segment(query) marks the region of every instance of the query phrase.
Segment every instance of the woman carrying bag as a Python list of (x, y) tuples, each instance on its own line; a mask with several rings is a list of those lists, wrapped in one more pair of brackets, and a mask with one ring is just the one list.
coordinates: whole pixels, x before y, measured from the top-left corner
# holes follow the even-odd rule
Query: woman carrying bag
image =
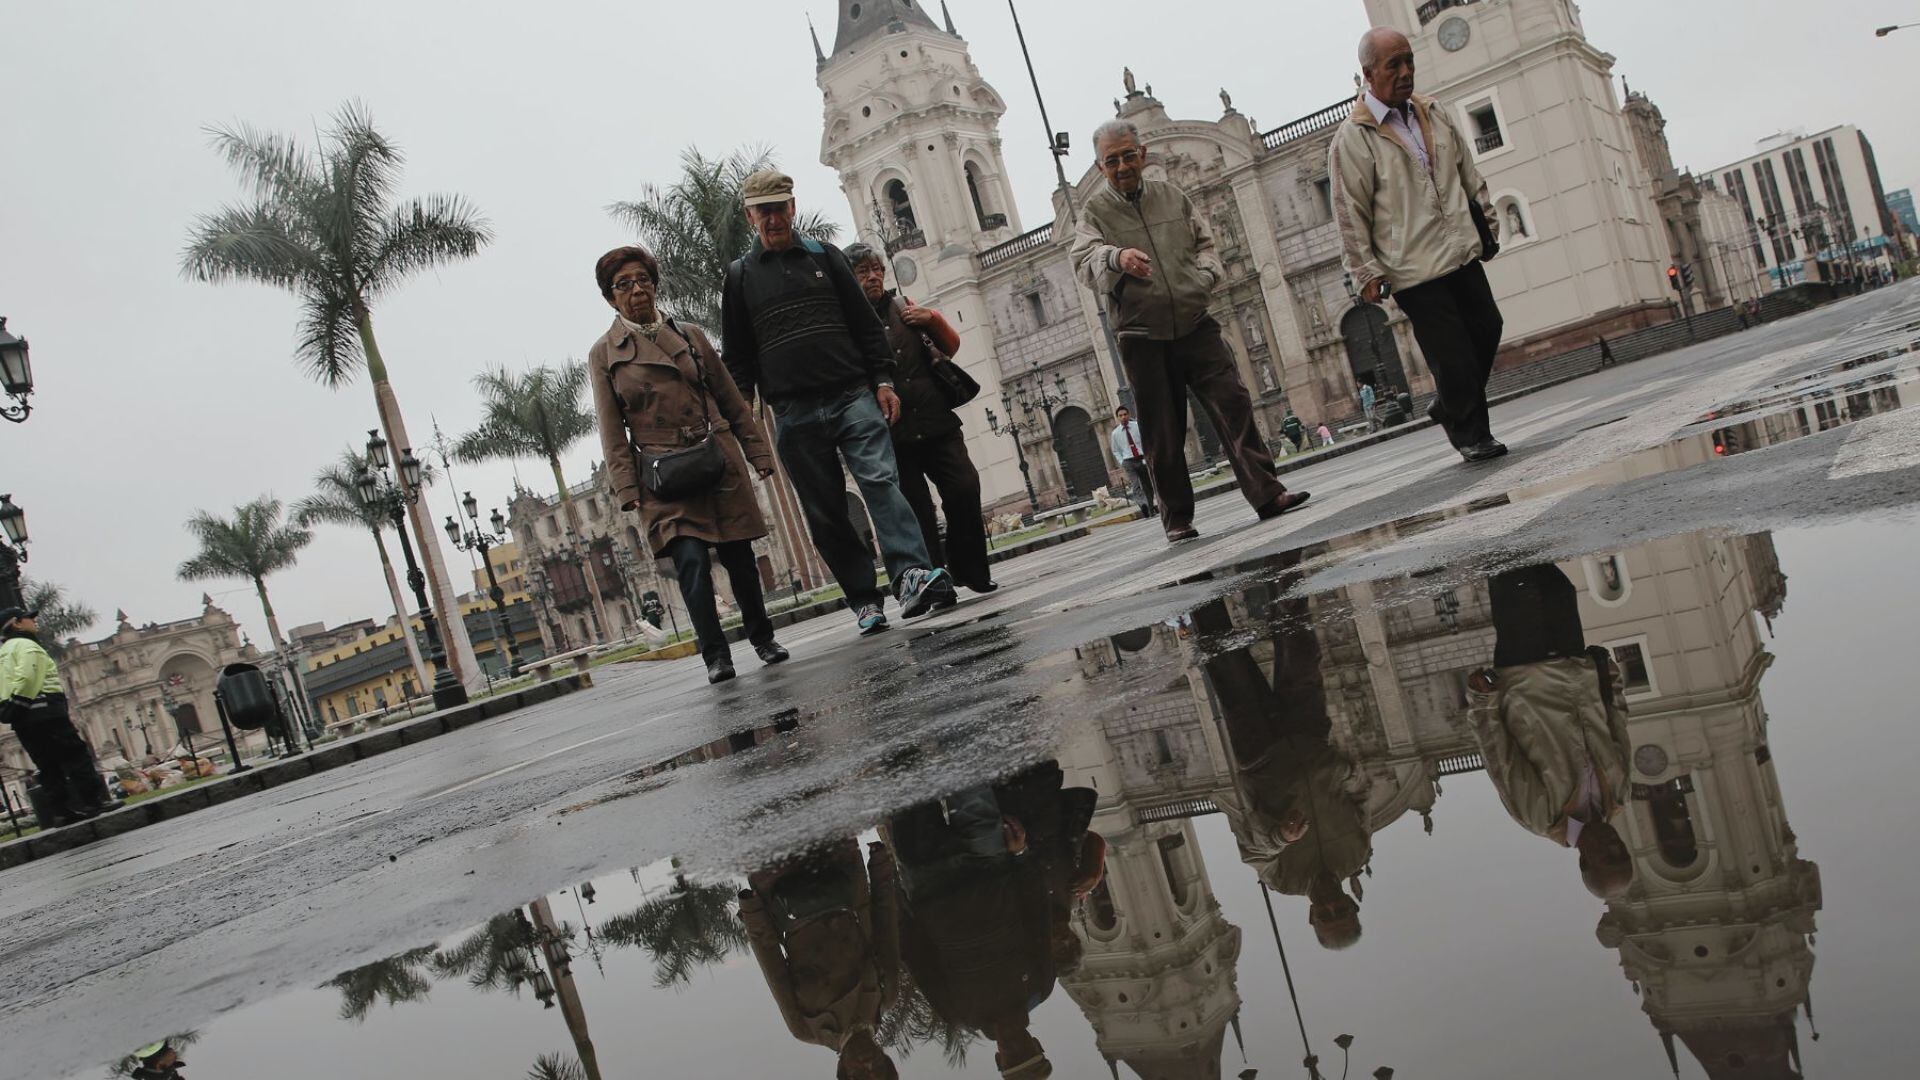
[(654, 558), (671, 558), (711, 684), (736, 675), (715, 602), (713, 562), (725, 566), (746, 634), (764, 664), (788, 660), (767, 615), (752, 541), (769, 533), (753, 492), (753, 478), (773, 475), (771, 447), (709, 340), (699, 327), (666, 318), (657, 311), (658, 261), (644, 248), (629, 245), (609, 252), (596, 262), (596, 282), (617, 319), (590, 351), (589, 373), (609, 480), (623, 509), (639, 511)]

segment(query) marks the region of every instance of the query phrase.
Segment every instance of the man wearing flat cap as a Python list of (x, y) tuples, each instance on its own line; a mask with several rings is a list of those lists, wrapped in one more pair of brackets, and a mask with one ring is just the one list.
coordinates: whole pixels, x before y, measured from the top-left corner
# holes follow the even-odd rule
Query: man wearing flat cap
[(889, 427), (901, 418), (901, 402), (894, 389), (895, 357), (884, 328), (840, 249), (797, 233), (792, 179), (768, 168), (749, 175), (743, 186), (745, 213), (756, 234), (747, 254), (729, 265), (722, 302), (724, 360), (743, 396), (764, 398), (776, 417), (775, 447), (801, 503), (814, 545), (842, 588), (863, 635), (886, 629), (886, 618), (870, 551), (854, 524), (845, 495), (846, 472), (851, 472), (866, 508), (904, 619), (954, 603), (953, 582), (945, 570), (932, 568), (916, 515), (903, 495)]

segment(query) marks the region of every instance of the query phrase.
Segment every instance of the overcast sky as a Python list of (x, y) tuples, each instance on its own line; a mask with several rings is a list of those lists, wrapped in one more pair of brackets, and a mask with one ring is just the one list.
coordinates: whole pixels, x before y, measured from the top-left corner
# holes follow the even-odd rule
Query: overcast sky
[[(140, 623), (192, 616), (205, 587), (264, 642), (260, 609), (243, 583), (180, 583), (173, 571), (193, 550), (181, 524), (196, 508), (223, 510), (266, 491), (291, 502), (308, 492), (312, 474), (376, 423), (366, 380), (335, 392), (310, 383), (290, 359), (296, 303), (267, 287), (183, 282), (177, 261), (190, 220), (239, 194), (231, 175), (208, 148), (202, 125), (237, 120), (284, 132), (309, 132), (346, 98), (361, 98), (408, 155), (403, 192), (459, 191), (491, 217), (498, 240), (477, 258), (406, 285), (375, 310), (376, 329), (415, 441), (424, 443), (435, 419), (452, 435), (476, 422), (471, 376), (482, 368), (580, 358), (610, 320), (589, 271), (599, 253), (630, 238), (603, 209), (673, 175), (683, 146), (718, 152), (764, 142), (796, 177), (800, 200), (849, 221), (834, 175), (817, 161), (821, 112), (804, 15), (811, 13), (831, 49), (835, 0), (735, 0), (731, 3), (334, 0), (318, 5), (202, 0), (76, 3), (0, 0), (6, 55), (0, 97), (0, 315), (32, 343), (39, 388), (31, 421), (0, 430), (0, 487), (28, 511), (34, 540), (29, 575), (59, 582), (101, 614), (90, 637), (110, 631), (116, 607)], [(1920, 19), (1920, 0), (1852, 0), (1820, 6), (1796, 0), (1591, 0), (1583, 9), (1589, 37), (1664, 109), (1677, 163), (1705, 169), (1746, 155), (1757, 138), (1781, 128), (1860, 124), (1873, 140), (1888, 190), (1920, 182), (1920, 155), (1897, 103), (1920, 54), (1920, 27), (1876, 41), (1873, 26)], [(1128, 64), (1177, 117), (1214, 119), (1223, 82), (1240, 110), (1269, 129), (1350, 93), (1354, 43), (1366, 23), (1361, 1), (1115, 0), (1102, 4), (1028, 0), (1021, 13), (1055, 125), (1074, 132), (1075, 166), (1085, 168), (1085, 132), (1108, 115)], [(948, 0), (978, 66), (1011, 105), (1001, 127), (1020, 210), (1029, 227), (1047, 220), (1052, 171), (1004, 2)], [(391, 614), (367, 534), (327, 527), (295, 568), (269, 582), (284, 626)], [(505, 502), (513, 466), (458, 467), (455, 480), (489, 506)], [(598, 448), (583, 442), (566, 460), (570, 478), (584, 478)], [(435, 519), (454, 509), (457, 491), (433, 489)], [(531, 487), (551, 486), (543, 464), (518, 467)]]

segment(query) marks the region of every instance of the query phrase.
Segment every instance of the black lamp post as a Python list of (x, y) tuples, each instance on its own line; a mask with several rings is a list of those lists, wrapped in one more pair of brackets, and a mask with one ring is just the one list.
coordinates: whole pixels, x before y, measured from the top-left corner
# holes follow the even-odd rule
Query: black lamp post
[(507, 522), (497, 507), (490, 516), (491, 533), (480, 528), (477, 499), (468, 491), (461, 504), (472, 527), (465, 531), (452, 514), (446, 517), (444, 527), (451, 542), (460, 550), (478, 553), (485, 568), (489, 584), (489, 596), (493, 604), (497, 640), (503, 641), (509, 658), (509, 675), (517, 678), (522, 674), (521, 659), (517, 643), (512, 635), (504, 603), (504, 591), (500, 585), (489, 555), (491, 548), (506, 541)]
[(11, 501), (11, 494), (0, 494), (0, 530), (4, 530), (4, 540), (0, 542), (0, 607), (24, 606), (19, 566), (28, 560), (27, 544), (29, 539), (24, 511)]
[(387, 476), (389, 444), (374, 429), (365, 447), (369, 465), (356, 482), (363, 502), (385, 508), (399, 536), (407, 568), (407, 579), (418, 604), (435, 674), (433, 697), (436, 708), (448, 708), (466, 704), (468, 694), (449, 668), (439, 626), (425, 592), (425, 575), (418, 565), (405, 525), (406, 507), (417, 499), (421, 490), (421, 464), (410, 449), (403, 449), (398, 465), (404, 481), (404, 489)]
[(1030, 508), (1028, 520), (1039, 513), (1037, 497), (1030, 475), (1030, 465), (1024, 454), (1022, 435), (1033, 425), (1031, 420), (1021, 422), (1014, 419), (1014, 408), (1010, 395), (1003, 391), (1002, 404), (1008, 415), (1008, 421), (1003, 425), (990, 406), (984, 410), (991, 431), (996, 435), (1009, 435), (1014, 441), (1019, 468), (1021, 472)]
[[(1053, 408), (1068, 401), (1067, 384), (1063, 374), (1055, 372), (1052, 390), (1040, 376), (1039, 364), (1035, 362), (1031, 367), (1034, 390), (1022, 388), (1017, 395), (1003, 387), (1001, 398), (1007, 418), (1003, 423), (990, 407), (985, 410), (991, 432), (997, 435), (1005, 434), (1013, 438), (1032, 514), (1039, 513), (1036, 493), (1030, 478), (1030, 465), (1024, 454), (1021, 437), (1040, 428), (1048, 431), (1058, 460), (1060, 455), (1057, 435), (1049, 419)], [(1063, 463), (1061, 469), (1062, 482), (1069, 497), (1077, 496)], [(1018, 418), (1020, 412), (1026, 414), (1024, 421)]]
[(6, 319), (0, 316), (0, 389), (17, 404), (10, 406), (0, 406), (0, 415), (13, 422), (23, 422), (32, 410), (28, 398), (34, 390), (27, 340), (14, 336), (6, 330)]

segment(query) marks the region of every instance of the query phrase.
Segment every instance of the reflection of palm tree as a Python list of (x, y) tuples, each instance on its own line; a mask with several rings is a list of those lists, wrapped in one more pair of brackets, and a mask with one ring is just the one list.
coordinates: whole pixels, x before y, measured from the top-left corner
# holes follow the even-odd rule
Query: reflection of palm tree
[(949, 1068), (958, 1071), (965, 1067), (968, 1046), (976, 1037), (972, 1031), (940, 1014), (930, 1003), (909, 972), (903, 967), (899, 974), (899, 988), (895, 1000), (880, 1020), (875, 1033), (876, 1041), (905, 1058), (919, 1045), (938, 1045)]
[(548, 1054), (539, 1056), (527, 1074), (528, 1080), (584, 1080), (585, 1074), (579, 1063), (560, 1054)]
[(530, 976), (529, 951), (535, 942), (532, 926), (520, 910), (516, 909), (494, 917), (453, 949), (435, 953), (429, 965), (441, 978), (467, 974), (469, 985), (477, 989), (505, 989), (517, 995), (521, 982)]
[(716, 964), (747, 946), (746, 930), (734, 912), (735, 887), (728, 885), (701, 885), (678, 876), (668, 895), (649, 901), (631, 913), (609, 919), (600, 929), (602, 939), (615, 946), (643, 948), (656, 963), (656, 986), (663, 989), (688, 983), (697, 967)]
[(356, 1022), (363, 1020), (375, 1002), (384, 999), (390, 1006), (426, 998), (432, 984), (431, 980), (419, 970), (436, 953), (433, 946), (409, 950), (336, 976), (325, 985), (341, 990), (340, 1018)]

